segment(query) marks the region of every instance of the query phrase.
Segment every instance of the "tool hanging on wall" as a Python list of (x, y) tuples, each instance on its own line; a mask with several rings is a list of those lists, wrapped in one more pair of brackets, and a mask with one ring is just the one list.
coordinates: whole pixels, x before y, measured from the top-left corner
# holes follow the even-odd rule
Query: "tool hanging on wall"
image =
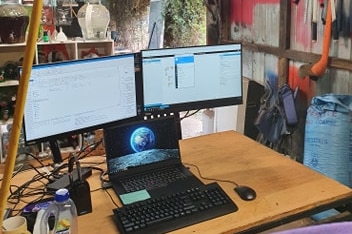
[[(343, 33), (344, 29), (344, 22), (345, 16), (343, 8), (343, 0), (335, 0), (336, 16), (335, 24), (334, 25), (333, 23), (333, 33), (332, 31), (333, 36), (333, 40), (337, 41), (339, 39), (340, 33)], [(334, 26), (335, 25), (335, 27)]]
[(313, 0), (312, 7), (312, 27), (311, 31), (312, 35), (312, 41), (315, 42), (317, 41), (317, 32), (318, 16), (318, 11), (319, 9), (318, 4), (319, 4), (318, 2)]
[(308, 19), (308, 16), (309, 18), (312, 14), (312, 9), (311, 4), (312, 6), (312, 1), (315, 1), (313, 0), (307, 0), (305, 1), (304, 16), (304, 23), (307, 23)]
[(326, 23), (327, 7), (328, 6), (327, 3), (328, 0), (325, 0), (320, 2), (321, 12), (321, 19), (323, 24), (325, 25)]
[(326, 5), (327, 7), (326, 23), (325, 26), (324, 37), (322, 49), (322, 54), (320, 58), (316, 63), (312, 64), (305, 64), (300, 67), (298, 71), (298, 75), (302, 78), (309, 76), (309, 78), (316, 81), (317, 80), (323, 76), (327, 67), (328, 63), (330, 45), (332, 29), (332, 14), (331, 10), (332, 8), (332, 4), (335, 4), (334, 0), (328, 0)]
[(337, 41), (339, 37), (338, 33), (338, 29), (336, 13), (336, 5), (335, 7), (336, 0), (331, 0), (331, 5), (332, 21), (332, 35), (333, 41)]

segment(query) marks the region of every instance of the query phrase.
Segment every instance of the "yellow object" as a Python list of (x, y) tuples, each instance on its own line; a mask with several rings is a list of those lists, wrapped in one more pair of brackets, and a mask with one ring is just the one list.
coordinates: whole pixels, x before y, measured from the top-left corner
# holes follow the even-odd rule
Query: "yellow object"
[(3, 230), (3, 234), (30, 234), (30, 233), (27, 229), (27, 221), (25, 217), (21, 216), (13, 216), (3, 221), (3, 227), (7, 229), (5, 230)]
[(69, 228), (70, 226), (70, 221), (67, 219), (61, 219), (60, 221), (59, 219), (58, 226), (57, 230), (65, 230)]
[(35, 54), (36, 42), (40, 24), (41, 12), (43, 4), (43, 1), (39, 0), (34, 0), (33, 4), (33, 8), (30, 22), (28, 38), (25, 49), (24, 55), (22, 75), (21, 76), (17, 94), (16, 106), (14, 115), (13, 124), (10, 137), (8, 155), (6, 160), (3, 180), (1, 185), (0, 194), (0, 226), (2, 226), (5, 207), (6, 206), (11, 179), (14, 169), (16, 158), (18, 146), (20, 132), (22, 127), (22, 121), (24, 109), (26, 93), (27, 93), (28, 83), (32, 67), (33, 59)]

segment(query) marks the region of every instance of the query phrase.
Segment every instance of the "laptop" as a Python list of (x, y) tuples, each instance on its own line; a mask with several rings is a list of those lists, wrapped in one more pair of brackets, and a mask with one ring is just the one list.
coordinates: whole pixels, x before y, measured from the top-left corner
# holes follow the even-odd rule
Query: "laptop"
[(179, 143), (179, 128), (178, 130), (175, 116), (167, 116), (153, 119), (136, 121), (123, 124), (104, 129), (104, 144), (106, 155), (107, 168), (109, 179), (115, 192), (119, 197), (123, 204), (127, 204), (146, 199), (186, 190), (186, 189), (197, 187), (203, 184), (189, 169), (182, 164)]

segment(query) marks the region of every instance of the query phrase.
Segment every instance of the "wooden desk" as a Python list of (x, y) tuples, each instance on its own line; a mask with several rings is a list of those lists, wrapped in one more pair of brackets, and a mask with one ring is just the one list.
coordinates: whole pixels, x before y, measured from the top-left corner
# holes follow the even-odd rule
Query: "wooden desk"
[[(254, 233), (288, 222), (334, 207), (339, 206), (352, 201), (352, 193), (351, 189), (296, 162), (279, 154), (260, 144), (234, 131), (218, 133), (184, 140), (180, 141), (183, 160), (186, 163), (196, 164), (204, 177), (231, 180), (237, 183), (250, 186), (256, 190), (257, 198), (253, 201), (242, 201), (234, 191), (234, 184), (218, 182), (240, 208), (237, 212), (221, 217), (197, 224), (172, 232), (173, 233), (243, 233), (247, 232)], [(118, 233), (111, 216), (114, 206), (106, 192), (99, 190), (92, 193), (93, 212), (79, 217), (79, 233)], [(88, 178), (92, 190), (100, 187), (99, 172), (93, 172), (95, 176)], [(120, 204), (110, 188), (109, 193), (113, 195), (113, 199)], [(192, 172), (198, 175), (196, 169), (191, 167)], [(212, 182), (204, 180), (205, 183)]]

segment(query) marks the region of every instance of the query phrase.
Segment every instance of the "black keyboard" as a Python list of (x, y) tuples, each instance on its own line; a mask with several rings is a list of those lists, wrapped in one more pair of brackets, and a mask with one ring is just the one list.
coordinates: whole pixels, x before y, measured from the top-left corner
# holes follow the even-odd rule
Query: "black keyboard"
[(234, 212), (239, 209), (236, 205), (227, 195), (217, 183), (212, 183), (207, 185), (203, 185), (199, 187), (151, 199), (123, 206), (122, 208), (113, 209), (114, 219), (118, 228), (121, 233), (135, 234), (148, 233), (163, 233), (175, 230), (187, 226), (201, 222)]
[(140, 190), (145, 189), (149, 190), (157, 188), (164, 187), (170, 183), (186, 179), (187, 177), (180, 169), (176, 168), (166, 168), (168, 169), (163, 169), (156, 171), (144, 174), (137, 175), (129, 177), (127, 177), (123, 180), (121, 182), (126, 192), (132, 192)]

